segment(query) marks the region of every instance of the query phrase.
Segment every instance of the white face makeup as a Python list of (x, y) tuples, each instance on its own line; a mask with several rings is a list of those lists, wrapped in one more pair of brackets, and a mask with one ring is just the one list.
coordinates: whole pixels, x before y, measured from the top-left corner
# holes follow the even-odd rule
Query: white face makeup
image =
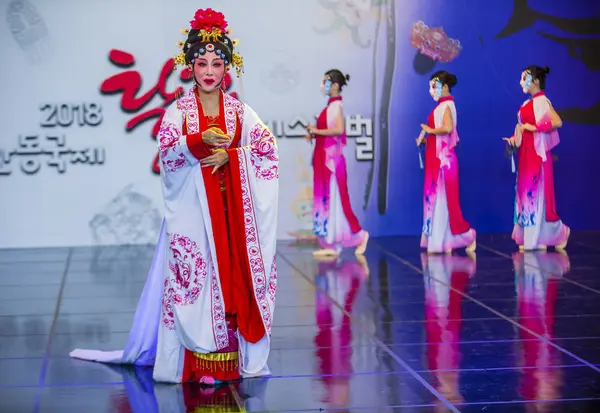
[(320, 85), (321, 91), (325, 96), (330, 96), (331, 88), (332, 88), (332, 84), (331, 80), (327, 77), (324, 77)]
[(521, 76), (520, 85), (522, 89), (525, 94), (529, 94), (531, 88), (532, 82), (533, 81), (532, 76), (529, 72), (525, 71), (523, 71)]
[(431, 96), (436, 102), (440, 99), (442, 92), (442, 85), (440, 81), (436, 79), (434, 79), (429, 82), (429, 92)]
[(202, 90), (206, 92), (212, 92), (217, 89), (221, 85), (225, 72), (225, 65), (222, 59), (214, 52), (208, 52), (203, 55), (196, 58), (193, 66), (195, 78)]

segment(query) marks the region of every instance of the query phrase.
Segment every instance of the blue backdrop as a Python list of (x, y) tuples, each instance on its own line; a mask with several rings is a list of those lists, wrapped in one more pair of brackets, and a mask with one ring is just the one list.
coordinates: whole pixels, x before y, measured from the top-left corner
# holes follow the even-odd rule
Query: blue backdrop
[[(516, 123), (516, 114), (525, 97), (519, 86), (521, 71), (531, 64), (551, 67), (545, 91), (563, 119), (564, 125), (560, 131), (561, 143), (554, 152), (559, 158), (555, 165), (555, 181), (558, 212), (565, 223), (575, 229), (600, 229), (600, 214), (596, 213), (600, 200), (598, 178), (600, 174), (600, 101), (597, 93), (600, 75), (600, 2), (589, 0), (570, 1), (526, 0), (481, 1), (477, 0), (429, 0), (425, 2), (394, 2), (394, 19), (390, 19), (395, 36), (390, 33), (387, 46), (395, 51), (395, 59), (388, 59), (387, 76), (392, 86), (390, 95), (381, 97), (383, 106), (389, 101), (389, 130), (386, 129), (385, 114), (377, 135), (379, 149), (366, 218), (367, 227), (379, 235), (414, 235), (420, 232), (422, 213), (422, 192), (423, 174), (420, 169), (414, 141), (434, 104), (428, 92), (428, 78), (437, 70), (447, 70), (458, 76), (458, 84), (453, 90), (457, 105), (458, 117), (461, 203), (465, 217), (478, 232), (511, 232), (512, 226), (515, 176), (510, 171), (510, 162), (504, 155), (505, 146), (501, 138), (510, 135)], [(411, 46), (409, 38), (412, 24), (420, 19), (430, 27), (443, 27), (448, 36), (461, 42), (463, 49), (456, 59), (448, 63), (428, 61)], [(387, 135), (389, 150), (385, 150)]]

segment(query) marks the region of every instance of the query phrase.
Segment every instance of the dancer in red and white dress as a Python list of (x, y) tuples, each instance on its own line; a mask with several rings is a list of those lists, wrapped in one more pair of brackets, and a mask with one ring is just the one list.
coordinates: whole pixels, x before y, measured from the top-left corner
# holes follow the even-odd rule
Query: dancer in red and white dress
[(427, 249), (427, 253), (449, 253), (458, 248), (465, 248), (469, 251), (474, 251), (476, 247), (476, 232), (464, 218), (461, 210), (459, 196), (458, 161), (455, 149), (459, 139), (457, 131), (457, 114), (454, 99), (450, 94), (451, 88), (457, 84), (457, 80), (454, 75), (446, 71), (440, 71), (433, 74), (430, 80), (429, 89), (431, 96), (438, 103), (429, 115), (427, 124), (421, 124), (422, 131), (417, 140), (417, 146), (426, 143), (425, 162), (425, 173), (423, 199), (423, 208), (424, 212), (421, 242), (421, 247)]
[(549, 245), (560, 249), (565, 249), (570, 235), (570, 228), (561, 221), (556, 208), (555, 197), (553, 162), (551, 150), (560, 143), (558, 130), (562, 125), (562, 121), (544, 92), (546, 79), (549, 69), (531, 65), (522, 72), (520, 84), (524, 93), (532, 96), (524, 102), (518, 112), (518, 121), (513, 136), (505, 139), (512, 146), (518, 149), (518, 162), (514, 222), (512, 237), (521, 250), (545, 250)]
[(306, 139), (310, 141), (314, 137), (316, 141), (313, 158), (314, 188), (314, 203), (313, 210), (314, 232), (318, 238), (320, 248), (312, 254), (317, 257), (328, 256), (338, 256), (343, 248), (354, 248), (357, 256), (363, 255), (366, 249), (370, 235), (361, 226), (352, 208), (348, 189), (347, 174), (347, 166), (343, 151), (347, 141), (343, 111), (342, 88), (347, 84), (349, 77), (336, 68), (326, 72), (321, 84), (322, 93), (328, 97), (328, 104), (319, 115), (316, 125), (309, 125)]
[(227, 71), (233, 66), (240, 72), (243, 61), (236, 51), (223, 15), (210, 9), (196, 11), (176, 63), (189, 68), (194, 73), (195, 86), (167, 109), (158, 135), (163, 193), (166, 211), (154, 260), (135, 317), (125, 351), (105, 352), (90, 350), (74, 350), (71, 357), (104, 362), (155, 366), (153, 376), (156, 381), (171, 382), (194, 381), (209, 385), (250, 377), (267, 375), (277, 278), (275, 262), (278, 190), (278, 151), (273, 135), (249, 106), (224, 93), (220, 87)]

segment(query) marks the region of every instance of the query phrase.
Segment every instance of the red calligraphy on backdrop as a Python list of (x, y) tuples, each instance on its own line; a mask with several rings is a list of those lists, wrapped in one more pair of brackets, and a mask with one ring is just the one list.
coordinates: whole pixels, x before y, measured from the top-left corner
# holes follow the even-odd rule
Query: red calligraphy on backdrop
[[(131, 132), (138, 126), (152, 119), (156, 119), (151, 134), (152, 139), (156, 140), (162, 119), (167, 108), (184, 90), (182, 86), (177, 87), (171, 93), (167, 89), (167, 82), (174, 69), (174, 58), (168, 59), (163, 65), (155, 85), (146, 92), (140, 95), (143, 79), (141, 74), (137, 70), (127, 69), (135, 65), (135, 55), (120, 50), (114, 49), (109, 52), (109, 61), (115, 66), (126, 70), (111, 76), (103, 81), (99, 87), (102, 94), (121, 94), (120, 108), (124, 111), (135, 115), (126, 124), (126, 131)], [(192, 80), (192, 73), (187, 69), (180, 71), (179, 77), (182, 82), (187, 83)], [(143, 110), (158, 93), (161, 101), (156, 108)], [(230, 90), (232, 85), (232, 79), (229, 73), (226, 73), (223, 86), (226, 91)], [(152, 172), (159, 174), (158, 152), (152, 163)], [(232, 96), (237, 98), (237, 93), (233, 92)]]

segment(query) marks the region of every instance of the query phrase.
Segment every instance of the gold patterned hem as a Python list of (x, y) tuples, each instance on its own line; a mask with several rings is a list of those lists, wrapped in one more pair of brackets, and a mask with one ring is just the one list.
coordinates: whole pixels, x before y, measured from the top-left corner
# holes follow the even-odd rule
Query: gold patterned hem
[(193, 410), (193, 413), (225, 413), (242, 412), (246, 412), (246, 410), (240, 410), (235, 406), (208, 406), (204, 407), (200, 407)]
[(219, 371), (226, 372), (234, 371), (239, 368), (238, 359), (238, 352), (230, 352), (228, 353), (211, 353), (205, 354), (197, 353), (193, 353), (196, 359), (196, 368), (206, 371), (213, 372)]
[(234, 352), (214, 353), (198, 353), (194, 352), (193, 355), (197, 358), (203, 360), (214, 362), (220, 362), (238, 360), (238, 351)]

